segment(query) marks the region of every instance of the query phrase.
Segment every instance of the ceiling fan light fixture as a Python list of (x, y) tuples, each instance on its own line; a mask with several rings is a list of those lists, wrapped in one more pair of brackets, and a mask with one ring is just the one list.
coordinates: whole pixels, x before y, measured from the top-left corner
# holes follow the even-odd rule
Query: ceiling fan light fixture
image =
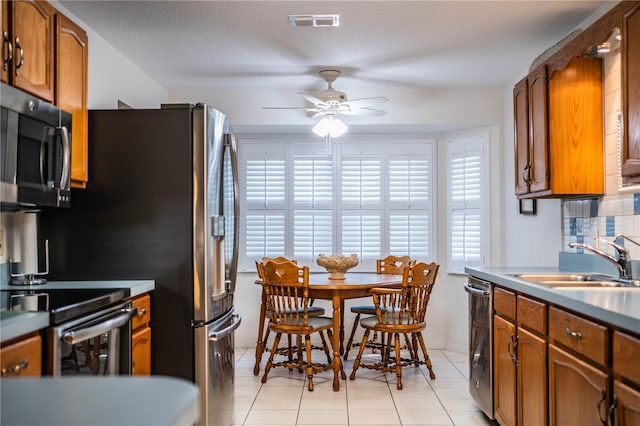
[(338, 14), (329, 14), (327, 15), (288, 15), (289, 22), (291, 27), (339, 27), (340, 18)]
[(347, 125), (341, 120), (336, 118), (330, 117), (325, 117), (312, 128), (313, 133), (321, 137), (331, 136), (331, 138), (335, 138), (343, 135), (348, 129)]

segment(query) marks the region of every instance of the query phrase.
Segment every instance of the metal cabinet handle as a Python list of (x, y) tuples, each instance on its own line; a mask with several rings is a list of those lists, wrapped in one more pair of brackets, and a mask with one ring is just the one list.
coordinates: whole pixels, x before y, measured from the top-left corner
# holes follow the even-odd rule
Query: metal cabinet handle
[(507, 345), (507, 351), (512, 361), (517, 367), (518, 363), (517, 352), (518, 343), (518, 339), (515, 335), (510, 335), (510, 340)]
[(13, 374), (17, 374), (24, 370), (28, 367), (30, 361), (26, 359), (12, 367), (2, 368), (1, 373), (0, 373), (2, 377), (5, 377)]
[(580, 332), (576, 332), (572, 331), (568, 326), (565, 331), (566, 335), (578, 339), (576, 340), (580, 340), (584, 337), (583, 336)]
[(606, 398), (606, 390), (602, 389), (601, 393), (601, 397), (597, 404), (597, 408), (596, 406), (598, 418), (603, 426), (607, 426), (607, 420), (606, 416), (603, 420), (602, 415), (602, 404), (605, 402)]
[(140, 318), (147, 314), (147, 309), (145, 308), (140, 309), (142, 310), (138, 310), (137, 315), (138, 318)]
[(24, 49), (20, 46), (20, 42), (19, 37), (16, 37), (15, 40), (16, 51), (20, 52), (19, 56), (20, 58), (19, 62), (16, 64), (15, 68), (15, 72), (16, 76), (18, 76), (20, 72), (20, 68), (23, 66), (24, 62)]
[[(8, 55), (4, 60), (3, 63), (3, 70), (8, 70), (9, 64), (12, 60), (13, 58), (13, 44), (12, 46), (11, 40), (9, 36), (8, 31), (4, 31), (3, 34), (3, 46), (5, 43), (8, 47), (7, 51)], [(4, 49), (3, 47), (3, 51), (4, 53)]]
[(612, 403), (609, 408), (608, 413), (608, 425), (614, 425), (614, 421), (613, 418), (615, 410), (617, 406), (617, 397), (614, 393)]

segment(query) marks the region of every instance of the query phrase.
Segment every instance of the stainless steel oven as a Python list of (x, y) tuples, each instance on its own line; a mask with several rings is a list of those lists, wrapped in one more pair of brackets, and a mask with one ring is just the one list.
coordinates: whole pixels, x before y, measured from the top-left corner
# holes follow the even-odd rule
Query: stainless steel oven
[(136, 311), (128, 301), (66, 322), (58, 326), (50, 327), (47, 331), (48, 352), (47, 373), (54, 376), (67, 375), (131, 375), (131, 320)]
[(48, 311), (50, 326), (44, 333), (45, 350), (44, 374), (56, 376), (67, 375), (131, 375), (131, 320), (137, 312), (126, 299), (129, 295), (129, 289), (93, 289), (85, 288), (63, 289), (39, 289), (31, 287), (25, 290), (2, 291), (3, 295), (2, 299), (8, 309), (26, 311)]
[(493, 309), (492, 300), (491, 283), (469, 276), (468, 281), (465, 285), (465, 289), (469, 295), (469, 391), (472, 397), (490, 419), (494, 419), (493, 378), (493, 355), (492, 340), (493, 328), (492, 313)]

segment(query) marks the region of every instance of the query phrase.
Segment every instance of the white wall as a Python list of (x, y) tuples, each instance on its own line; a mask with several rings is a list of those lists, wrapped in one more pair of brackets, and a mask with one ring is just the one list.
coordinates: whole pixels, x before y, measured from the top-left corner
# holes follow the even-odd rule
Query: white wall
[(167, 90), (140, 69), (137, 65), (114, 48), (80, 19), (71, 13), (57, 1), (51, 1), (52, 5), (87, 31), (89, 41), (88, 68), (88, 109), (112, 109), (117, 108), (117, 101), (120, 100), (133, 108), (158, 108), (161, 102), (166, 102), (168, 95)]

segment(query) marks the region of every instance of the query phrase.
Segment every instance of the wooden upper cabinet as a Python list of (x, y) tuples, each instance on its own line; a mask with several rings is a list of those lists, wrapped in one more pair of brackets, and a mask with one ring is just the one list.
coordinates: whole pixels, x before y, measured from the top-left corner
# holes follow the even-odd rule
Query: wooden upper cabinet
[(515, 191), (516, 195), (528, 193), (529, 191), (528, 185), (529, 177), (529, 120), (528, 79), (526, 78), (515, 85), (513, 92), (514, 106), (514, 140), (515, 144), (514, 148), (515, 158)]
[[(569, 61), (565, 68), (551, 73), (544, 64), (533, 70), (527, 77), (527, 103), (523, 101), (523, 82), (518, 83), (514, 90), (516, 138), (516, 184), (515, 191), (519, 198), (558, 198), (569, 196), (602, 194), (604, 190), (603, 79), (602, 59), (590, 57), (576, 57)], [(528, 134), (524, 129), (524, 121), (528, 120)], [(526, 106), (527, 112), (522, 111)]]
[(530, 157), (529, 170), (530, 174), (529, 183), (529, 192), (536, 192), (548, 189), (548, 181), (549, 177), (548, 168), (548, 99), (547, 82), (548, 80), (546, 66), (542, 65), (532, 71), (528, 78), (529, 82), (529, 118), (530, 128), (529, 143)]
[(9, 84), (9, 65), (13, 53), (13, 49), (10, 32), (9, 31), (9, 21), (8, 0), (1, 0), (0, 17), (2, 35), (2, 65), (0, 69), (0, 81)]
[(71, 135), (72, 149), (71, 183), (72, 187), (86, 188), (88, 177), (88, 124), (87, 91), (88, 49), (88, 39), (85, 31), (62, 14), (56, 13), (55, 19), (56, 39), (55, 98), (54, 103), (64, 110), (72, 114), (72, 131)]
[(13, 85), (48, 101), (52, 103), (54, 92), (54, 69), (53, 16), (54, 9), (47, 3), (43, 1), (25, 0), (10, 1), (8, 5), (9, 23), (11, 30), (9, 35), (13, 56), (12, 60), (8, 64), (8, 82)]
[(622, 175), (624, 184), (640, 183), (640, 52), (640, 3), (623, 16), (622, 33), (622, 63), (623, 93), (624, 129)]

